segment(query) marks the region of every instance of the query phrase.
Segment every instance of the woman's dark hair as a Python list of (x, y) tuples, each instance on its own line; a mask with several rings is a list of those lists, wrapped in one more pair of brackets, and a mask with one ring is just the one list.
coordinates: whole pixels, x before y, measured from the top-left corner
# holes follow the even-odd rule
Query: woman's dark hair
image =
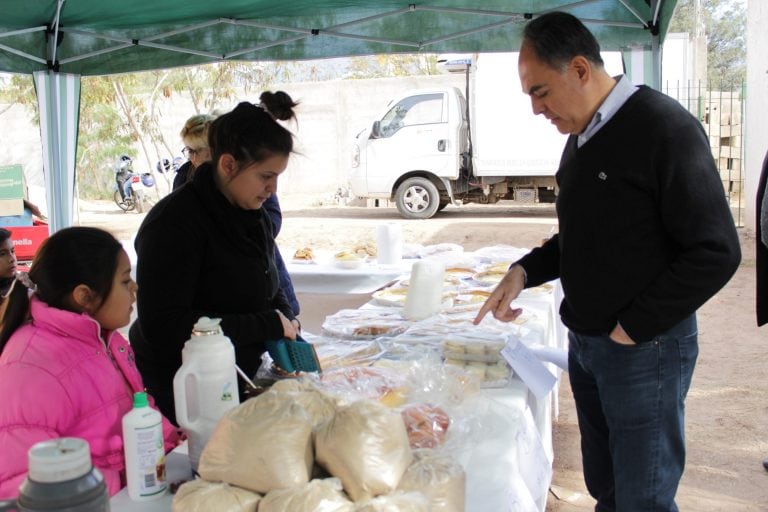
[(579, 19), (572, 15), (564, 12), (550, 12), (534, 19), (525, 26), (523, 34), (524, 38), (524, 44), (530, 45), (539, 59), (551, 67), (562, 71), (569, 62), (576, 56), (582, 56), (595, 65), (600, 67), (604, 65), (600, 52), (599, 44), (594, 36)]
[(297, 105), (286, 92), (279, 91), (274, 93), (264, 92), (260, 97), (262, 104), (258, 106), (248, 102), (241, 102), (231, 111), (215, 119), (208, 130), (209, 143), (213, 164), (217, 163), (222, 154), (231, 154), (239, 163), (246, 164), (260, 162), (274, 155), (288, 156), (293, 150), (293, 135), (277, 121), (295, 119), (293, 108)]
[[(84, 284), (94, 291), (103, 302), (109, 296), (117, 266), (118, 256), (123, 246), (111, 234), (101, 229), (89, 227), (73, 227), (60, 230), (44, 241), (35, 256), (29, 271), (29, 279), (35, 286), (35, 295), (49, 306), (60, 309), (74, 311), (74, 306), (70, 299), (71, 293), (78, 285)], [(0, 332), (0, 353), (5, 346), (12, 333), (26, 321), (29, 309), (29, 299), (28, 288), (17, 279), (7, 300), (9, 301), (4, 315)]]
[(10, 239), (12, 234), (9, 230), (2, 228), (0, 228), (0, 244), (4, 243), (6, 240)]

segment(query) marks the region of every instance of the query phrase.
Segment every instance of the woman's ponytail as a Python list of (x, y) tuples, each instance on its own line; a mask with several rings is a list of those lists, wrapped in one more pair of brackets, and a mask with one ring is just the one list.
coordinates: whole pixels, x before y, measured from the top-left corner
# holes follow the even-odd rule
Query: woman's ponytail
[(7, 304), (2, 318), (0, 332), (0, 354), (1, 354), (8, 340), (11, 336), (27, 319), (29, 312), (29, 300), (30, 290), (17, 278), (11, 286), (10, 290), (3, 299)]

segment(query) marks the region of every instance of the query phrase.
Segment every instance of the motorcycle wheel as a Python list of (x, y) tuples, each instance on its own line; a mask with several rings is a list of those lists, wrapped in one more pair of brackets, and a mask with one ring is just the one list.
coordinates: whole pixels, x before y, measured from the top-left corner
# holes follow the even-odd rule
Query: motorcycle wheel
[(143, 192), (139, 191), (134, 191), (134, 195), (133, 200), (137, 213), (143, 213), (145, 210), (145, 201)]
[(120, 209), (126, 212), (133, 210), (135, 206), (134, 202), (129, 199), (123, 200), (118, 190), (116, 190), (113, 197), (115, 202)]

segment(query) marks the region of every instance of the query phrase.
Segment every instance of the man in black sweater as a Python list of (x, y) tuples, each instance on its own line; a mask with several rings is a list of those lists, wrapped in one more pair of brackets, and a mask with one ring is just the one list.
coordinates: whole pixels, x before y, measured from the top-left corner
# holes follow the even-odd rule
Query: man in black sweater
[(513, 321), (522, 311), (509, 306), (521, 290), (560, 277), (565, 294), (559, 313), (569, 332), (569, 376), (578, 414), (585, 481), (599, 511), (677, 511), (674, 498), (684, 466), (684, 405), (698, 351), (695, 311), (730, 280), (740, 261), (739, 240), (702, 125), (674, 100), (645, 86), (635, 87), (625, 75), (614, 78), (605, 72), (596, 38), (573, 15), (555, 12), (538, 17), (526, 26), (518, 64), (523, 91), (530, 96), (534, 113), (546, 116), (561, 133), (570, 133), (557, 174), (559, 233), (511, 266), (507, 275), (479, 311), (476, 324), (490, 311), (498, 320)]

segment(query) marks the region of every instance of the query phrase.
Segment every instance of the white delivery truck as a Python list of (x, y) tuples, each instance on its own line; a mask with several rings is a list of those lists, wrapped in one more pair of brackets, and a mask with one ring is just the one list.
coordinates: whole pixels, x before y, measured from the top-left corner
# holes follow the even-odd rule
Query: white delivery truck
[(353, 148), (350, 188), (355, 197), (394, 200), (402, 217), (417, 219), (429, 218), (449, 204), (475, 203), (494, 203), (501, 199), (529, 203), (554, 201), (557, 191), (554, 177), (566, 138), (545, 117), (533, 115), (530, 99), (521, 89), (517, 68), (517, 52), (439, 57), (438, 64), (444, 71), (466, 73), (467, 100), (459, 88), (446, 88), (409, 90), (392, 99), (370, 126), (357, 135)]

